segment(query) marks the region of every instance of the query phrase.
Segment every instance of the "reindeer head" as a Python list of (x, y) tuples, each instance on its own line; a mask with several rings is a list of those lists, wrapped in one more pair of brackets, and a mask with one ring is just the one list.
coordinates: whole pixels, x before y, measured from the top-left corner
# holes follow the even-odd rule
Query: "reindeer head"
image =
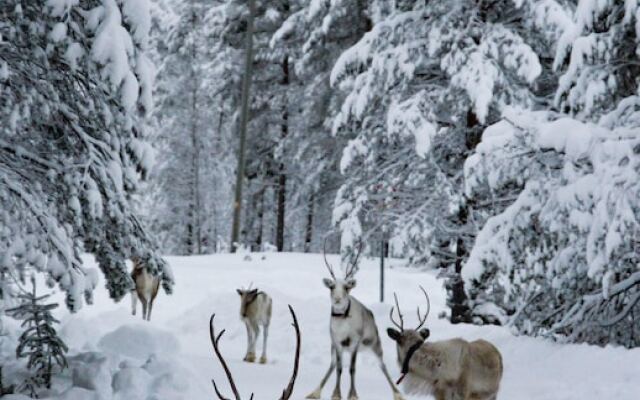
[(326, 257), (326, 240), (325, 238), (324, 249), (324, 260), (331, 277), (332, 278), (324, 278), (323, 283), (331, 292), (332, 307), (335, 309), (346, 309), (348, 305), (349, 292), (356, 286), (356, 281), (354, 277), (358, 267), (357, 264), (363, 247), (361, 241), (355, 255), (351, 258), (345, 271), (345, 275), (343, 279), (336, 278), (333, 268), (329, 263)]
[(237, 289), (237, 293), (240, 295), (241, 301), (241, 308), (240, 313), (242, 317), (247, 317), (247, 309), (249, 305), (255, 301), (259, 293), (257, 288), (253, 289), (252, 290), (250, 286), (248, 289)]
[[(399, 307), (397, 295), (394, 293), (395, 306), (391, 308), (390, 315), (391, 322), (399, 329), (388, 328), (387, 333), (390, 338), (396, 342), (397, 346), (398, 360), (402, 363), (406, 364), (414, 351), (423, 344), (425, 340), (429, 337), (430, 331), (426, 328), (422, 328), (426, 320), (430, 310), (430, 303), (428, 295), (421, 285), (420, 288), (424, 294), (427, 301), (427, 310), (423, 317), (418, 306), (417, 310), (418, 322), (417, 328), (409, 329), (404, 329), (403, 322), (403, 316)], [(399, 322), (397, 322), (393, 316), (395, 307), (397, 308)], [(404, 365), (402, 369), (407, 369)]]

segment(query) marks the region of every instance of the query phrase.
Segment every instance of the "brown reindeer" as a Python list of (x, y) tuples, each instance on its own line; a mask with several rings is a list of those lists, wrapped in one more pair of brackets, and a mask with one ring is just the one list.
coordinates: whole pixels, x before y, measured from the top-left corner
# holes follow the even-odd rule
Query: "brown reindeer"
[(136, 287), (131, 291), (132, 305), (132, 315), (136, 315), (137, 299), (139, 298), (142, 304), (142, 319), (149, 321), (150, 319), (153, 303), (157, 295), (160, 284), (160, 278), (151, 274), (147, 269), (143, 262), (138, 258), (132, 258), (133, 268), (131, 275)]
[[(219, 360), (229, 382), (232, 391), (234, 395), (235, 400), (241, 400), (241, 398), (230, 370), (220, 351), (219, 342), (225, 330), (216, 335), (213, 323), (214, 321), (215, 314), (213, 314), (210, 319), (209, 327), (210, 337), (214, 352)], [(301, 341), (301, 335), (296, 315), (292, 307), (288, 306), (293, 321), (292, 325), (294, 328), (296, 336), (296, 347), (294, 361), (293, 372), (288, 384), (284, 390), (279, 400), (288, 400), (291, 396), (298, 372), (300, 355)], [(228, 398), (221, 394), (215, 380), (212, 379), (212, 383), (219, 400), (229, 400)], [(250, 400), (253, 400), (253, 392), (250, 397)]]
[[(496, 400), (503, 371), (502, 357), (497, 348), (485, 340), (478, 340), (471, 342), (458, 338), (434, 342), (425, 342), (430, 334), (428, 329), (422, 328), (428, 315), (429, 308), (423, 317), (418, 307), (419, 325), (414, 329), (404, 329), (402, 316), (396, 295), (394, 293), (395, 303), (398, 313), (399, 323), (393, 319), (394, 308), (391, 309), (390, 318), (392, 322), (398, 329), (388, 328), (387, 332), (390, 338), (396, 342), (398, 361), (402, 369), (402, 375), (398, 382), (405, 381), (404, 388), (408, 393), (432, 395), (438, 400)], [(428, 302), (428, 296), (425, 290), (421, 288)]]

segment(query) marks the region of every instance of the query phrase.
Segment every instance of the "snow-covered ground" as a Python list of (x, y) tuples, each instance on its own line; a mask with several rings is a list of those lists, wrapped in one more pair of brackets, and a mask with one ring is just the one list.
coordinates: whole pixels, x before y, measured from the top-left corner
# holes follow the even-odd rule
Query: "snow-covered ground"
[[(301, 399), (315, 388), (329, 364), (328, 320), (330, 311), (328, 291), (320, 281), (327, 273), (320, 255), (266, 253), (251, 255), (252, 261), (245, 261), (240, 254), (188, 257), (167, 257), (176, 277), (175, 293), (170, 297), (161, 292), (155, 302), (151, 323), (130, 315), (130, 298), (114, 305), (103, 288), (96, 291), (95, 305), (86, 307), (73, 316), (60, 309), (61, 333), (70, 348), (70, 369), (56, 382), (55, 390), (64, 394), (51, 394), (50, 399), (209, 399), (216, 398), (209, 379), (216, 378), (228, 395), (232, 395), (210, 345), (208, 323), (211, 313), (216, 313), (216, 328), (228, 330), (221, 341), (221, 348), (234, 374), (242, 396), (247, 400), (253, 391), (257, 400), (277, 399), (288, 380), (291, 372), (295, 344), (287, 304), (294, 306), (302, 331), (302, 352), (299, 378), (296, 383), (292, 399)], [(505, 328), (450, 324), (436, 317), (445, 307), (445, 296), (442, 285), (433, 272), (420, 272), (403, 268), (387, 269), (386, 298), (397, 292), (409, 323), (414, 322), (416, 305), (425, 303), (417, 285), (423, 285), (430, 294), (432, 309), (427, 323), (433, 340), (459, 336), (468, 339), (484, 338), (494, 343), (503, 354), (505, 368), (499, 398), (511, 400), (637, 400), (640, 396), (640, 349), (602, 348), (585, 345), (563, 345), (540, 339), (514, 336)], [(269, 360), (266, 365), (242, 363), (246, 344), (245, 329), (238, 317), (239, 297), (234, 289), (251, 283), (272, 295), (274, 306), (269, 342)], [(384, 331), (390, 324), (388, 318), (390, 305), (378, 303), (378, 260), (363, 260), (353, 294), (373, 310), (383, 341), (386, 361), (393, 377), (398, 376), (394, 345)], [(380, 372), (372, 355), (362, 352), (358, 362), (357, 389), (362, 400), (392, 399), (391, 393)], [(11, 342), (5, 338), (0, 350), (7, 371), (15, 371), (14, 362), (8, 360)], [(323, 398), (329, 399), (334, 382), (331, 378), (323, 393)], [(343, 394), (347, 394), (348, 372), (343, 377)], [(329, 257), (337, 265), (337, 257)]]

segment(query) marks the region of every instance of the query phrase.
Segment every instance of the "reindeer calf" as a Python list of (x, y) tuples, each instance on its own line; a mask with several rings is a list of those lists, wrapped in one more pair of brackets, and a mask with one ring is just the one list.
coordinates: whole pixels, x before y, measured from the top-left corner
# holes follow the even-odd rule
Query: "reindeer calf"
[(427, 317), (420, 318), (420, 325), (415, 329), (403, 329), (402, 316), (398, 306), (399, 324), (392, 320), (399, 330), (391, 328), (387, 330), (388, 336), (396, 342), (398, 361), (402, 369), (402, 375), (399, 382), (406, 378), (404, 388), (408, 393), (432, 395), (438, 400), (496, 400), (503, 369), (502, 357), (497, 348), (485, 340), (478, 340), (471, 342), (458, 338), (434, 342), (425, 342), (430, 333), (428, 329), (420, 329)]
[(135, 284), (135, 289), (131, 292), (132, 304), (132, 315), (136, 315), (137, 301), (138, 297), (142, 304), (142, 316), (144, 320), (150, 320), (150, 317), (153, 303), (157, 295), (160, 284), (160, 278), (149, 273), (142, 261), (136, 258), (137, 259), (133, 259), (133, 269), (131, 273), (131, 276)]
[(256, 289), (249, 290), (236, 289), (241, 298), (240, 318), (245, 323), (247, 330), (247, 350), (244, 362), (255, 362), (256, 341), (260, 332), (260, 327), (263, 326), (263, 342), (262, 355), (259, 362), (263, 364), (267, 362), (267, 344), (268, 332), (272, 311), (272, 299), (265, 293)]

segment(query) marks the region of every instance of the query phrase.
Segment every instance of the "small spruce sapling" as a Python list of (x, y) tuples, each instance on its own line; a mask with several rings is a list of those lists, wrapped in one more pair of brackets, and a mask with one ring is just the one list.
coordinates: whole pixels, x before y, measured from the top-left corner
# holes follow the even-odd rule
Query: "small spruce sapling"
[(23, 291), (18, 295), (21, 302), (20, 306), (7, 310), (7, 314), (17, 319), (23, 320), (21, 326), (25, 329), (20, 337), (16, 352), (17, 358), (28, 358), (27, 367), (35, 373), (22, 384), (21, 391), (28, 392), (31, 397), (37, 397), (36, 389), (44, 387), (50, 389), (53, 374), (58, 367), (61, 371), (68, 366), (65, 354), (68, 349), (53, 326), (60, 322), (52, 316), (51, 311), (59, 306), (55, 303), (43, 304), (50, 295), (37, 296), (35, 280), (32, 276), (32, 292)]

